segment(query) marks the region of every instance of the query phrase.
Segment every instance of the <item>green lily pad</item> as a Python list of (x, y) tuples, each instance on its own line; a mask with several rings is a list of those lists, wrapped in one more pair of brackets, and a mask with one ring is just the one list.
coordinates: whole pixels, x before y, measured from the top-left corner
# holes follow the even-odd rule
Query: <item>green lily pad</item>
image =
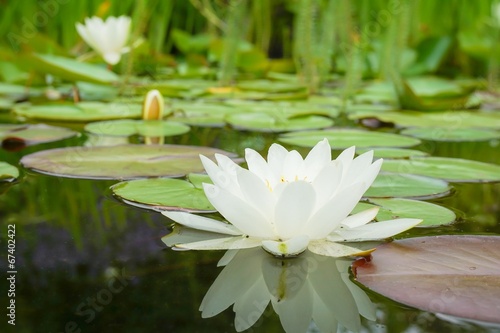
[(78, 134), (78, 133), (67, 128), (61, 127), (51, 126), (43, 124), (36, 124), (34, 125), (25, 125), (20, 127), (17, 125), (11, 125), (11, 130), (3, 130), (0, 127), (0, 139), (4, 148), (17, 148), (61, 140), (72, 137)]
[(423, 201), (398, 198), (392, 198), (388, 199), (370, 199), (371, 202), (384, 208), (380, 210), (376, 218), (379, 221), (389, 220), (399, 218), (411, 218), (424, 219), (417, 227), (431, 227), (443, 225), (448, 225), (454, 222), (456, 218), (456, 216), (454, 212), (444, 207), (438, 205)]
[(5, 133), (12, 131), (23, 129), (28, 127), (28, 125), (24, 124), (0, 124), (0, 137), (5, 135)]
[(408, 111), (388, 111), (384, 112), (372, 111), (361, 111), (348, 114), (349, 119), (355, 120), (367, 118), (375, 118), (383, 122), (392, 123), (402, 127), (436, 127), (437, 124), (442, 127), (447, 127), (455, 129), (462, 128), (500, 128), (500, 116), (496, 114), (492, 113), (473, 112), (463, 111), (424, 112)]
[(295, 117), (315, 115), (318, 116), (324, 116), (334, 118), (338, 116), (340, 112), (339, 108), (336, 106), (313, 101), (311, 97), (308, 101), (267, 101), (237, 100), (229, 100), (225, 101), (225, 105), (230, 105), (234, 107), (236, 111), (235, 113), (240, 113), (243, 111), (262, 113), (267, 113), (271, 115), (277, 115), (285, 117)]
[(0, 182), (9, 182), (14, 180), (19, 177), (19, 170), (15, 167), (5, 162), (0, 162)]
[(456, 216), (454, 212), (444, 207), (428, 202), (417, 200), (398, 198), (380, 199), (370, 198), (369, 203), (365, 202), (361, 202), (356, 205), (351, 214), (354, 214), (377, 206), (380, 208), (374, 221), (383, 221), (401, 218), (415, 218), (424, 220), (415, 228), (429, 227), (433, 227), (452, 224), (455, 220)]
[(10, 110), (15, 104), (15, 102), (13, 100), (5, 98), (0, 97), (0, 111), (5, 110)]
[(188, 181), (177, 179), (157, 178), (155, 179), (144, 179), (127, 181), (119, 183), (111, 187), (113, 194), (125, 202), (129, 204), (143, 208), (157, 210), (157, 211), (166, 210), (170, 210), (190, 212), (212, 212), (216, 211), (207, 199), (203, 189), (196, 187)]
[(68, 121), (75, 121), (82, 122), (104, 120), (127, 118), (139, 118), (141, 115), (141, 104), (112, 103), (88, 102), (82, 102), (74, 105), (47, 105), (21, 106), (14, 108), (14, 112), (22, 116), (30, 118), (49, 120)]
[(235, 112), (240, 112), (237, 108), (225, 105), (204, 103), (175, 103), (173, 106), (174, 116), (169, 118), (170, 120), (196, 126), (213, 127), (221, 127), (226, 124), (225, 117), (228, 114)]
[(452, 182), (500, 182), (500, 166), (498, 165), (463, 159), (440, 157), (416, 157), (409, 160), (388, 160), (383, 162), (382, 170), (392, 172), (414, 174), (443, 179)]
[(118, 88), (114, 86), (104, 85), (85, 82), (75, 82), (78, 89), (80, 97), (84, 101), (112, 101), (118, 97)]
[(235, 128), (263, 132), (274, 132), (293, 131), (311, 129), (325, 128), (333, 125), (333, 121), (329, 118), (318, 116), (307, 116), (290, 118), (275, 116), (268, 113), (259, 112), (261, 113), (254, 112), (252, 113), (242, 113), (232, 114), (226, 117), (226, 121)]
[(370, 150), (373, 150), (375, 158), (393, 159), (413, 157), (420, 156), (428, 156), (428, 153), (423, 152), (418, 150), (407, 149), (401, 148), (380, 148), (368, 149), (364, 148), (362, 149), (357, 149), (356, 152), (358, 154), (362, 154)]
[(206, 183), (211, 184), (213, 183), (210, 177), (206, 174), (190, 173), (188, 176), (188, 178), (189, 182), (193, 184), (196, 188), (203, 189), (203, 185), (201, 184)]
[(362, 130), (338, 128), (337, 129), (318, 131), (308, 131), (289, 133), (284, 134), (279, 137), (279, 141), (289, 144), (305, 147), (312, 147), (324, 138), (329, 140), (332, 149), (344, 149), (353, 146), (362, 148), (373, 147), (407, 147), (419, 144), (421, 140), (396, 134), (366, 131)]
[(451, 188), (448, 183), (442, 180), (418, 175), (391, 173), (380, 173), (371, 186), (364, 195), (366, 197), (400, 197), (423, 198), (434, 198), (443, 196), (449, 194)]
[(162, 95), (166, 97), (181, 98), (186, 98), (199, 96), (205, 94), (208, 88), (210, 88), (213, 84), (213, 82), (207, 80), (193, 79), (181, 79), (175, 80), (160, 81), (150, 82), (145, 84), (141, 87), (144, 92), (155, 89), (159, 91)]
[(276, 93), (295, 92), (301, 90), (305, 90), (305, 86), (295, 82), (276, 81), (264, 80), (254, 80), (250, 81), (244, 81), (237, 84), (238, 89), (247, 90), (262, 92), (272, 93)]
[(3, 82), (0, 82), (0, 96), (22, 96), (26, 94), (30, 90), (26, 87), (21, 85), (17, 85)]
[(21, 164), (25, 167), (41, 173), (63, 177), (74, 178), (99, 179), (128, 179), (152, 177), (181, 177), (192, 172), (204, 172), (199, 156), (201, 154), (211, 158), (217, 152), (234, 158), (234, 154), (217, 149), (208, 147), (173, 145), (120, 145), (118, 146), (81, 147), (74, 147), (46, 150), (24, 156), (21, 160)]
[(109, 83), (118, 81), (119, 77), (114, 73), (108, 70), (104, 67), (87, 63), (83, 63), (70, 58), (52, 55), (33, 54), (25, 59), (23, 63), (33, 70), (34, 70), (43, 74), (51, 74), (53, 75), (69, 81), (84, 81), (96, 83)]
[(190, 128), (186, 125), (180, 123), (167, 121), (143, 120), (113, 120), (109, 121), (95, 122), (86, 125), (85, 130), (92, 133), (100, 135), (127, 136), (135, 135), (137, 134), (145, 136), (173, 136), (183, 134), (189, 132)]
[(411, 128), (403, 130), (401, 134), (415, 137), (426, 140), (439, 141), (486, 141), (500, 138), (500, 132), (498, 131), (486, 129), (462, 128), (451, 128), (429, 127), (423, 128)]

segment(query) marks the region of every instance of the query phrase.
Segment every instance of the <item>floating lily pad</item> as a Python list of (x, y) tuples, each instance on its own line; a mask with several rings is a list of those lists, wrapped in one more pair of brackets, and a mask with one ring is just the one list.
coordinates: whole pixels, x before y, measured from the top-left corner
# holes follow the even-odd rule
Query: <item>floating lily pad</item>
[(329, 118), (318, 116), (307, 116), (292, 118), (274, 116), (268, 113), (260, 113), (255, 112), (251, 113), (244, 113), (232, 114), (226, 117), (226, 121), (235, 128), (263, 132), (277, 132), (324, 128), (333, 125), (333, 121)]
[(261, 92), (276, 93), (295, 92), (301, 90), (305, 90), (306, 88), (305, 86), (295, 82), (276, 81), (264, 80), (254, 80), (250, 81), (245, 81), (238, 83), (237, 88), (244, 90), (248, 90)]
[(98, 83), (109, 83), (118, 81), (119, 77), (113, 72), (108, 70), (104, 67), (92, 64), (80, 62), (70, 58), (46, 54), (32, 54), (24, 60), (24, 64), (30, 68), (44, 74), (50, 74), (69, 81), (84, 81)]
[(401, 134), (407, 135), (426, 140), (439, 141), (486, 141), (500, 138), (500, 132), (495, 130), (485, 129), (463, 128), (449, 128), (430, 127), (426, 128), (411, 128), (403, 130)]
[(86, 125), (85, 130), (92, 133), (102, 135), (127, 136), (135, 135), (137, 134), (145, 136), (173, 136), (183, 134), (189, 132), (190, 128), (186, 125), (180, 123), (167, 121), (143, 120), (114, 120), (110, 121), (94, 122)]
[(215, 210), (206, 197), (204, 191), (185, 180), (161, 178), (155, 179), (145, 179), (128, 181), (119, 183), (111, 187), (114, 194), (122, 200), (129, 204), (155, 210), (170, 210), (192, 212), (213, 212)]
[(15, 104), (15, 102), (13, 100), (5, 98), (0, 97), (0, 111), (3, 110), (10, 110)]
[(208, 88), (210, 88), (213, 84), (213, 82), (207, 80), (191, 79), (181, 79), (177, 80), (173, 80), (161, 81), (149, 82), (141, 87), (144, 92), (155, 89), (159, 91), (162, 95), (166, 97), (181, 98), (190, 98), (202, 95), (206, 93)]
[(9, 182), (14, 180), (19, 177), (19, 170), (15, 167), (5, 162), (0, 162), (0, 182)]
[(93, 121), (127, 118), (139, 118), (141, 115), (141, 104), (112, 103), (86, 102), (82, 102), (74, 105), (47, 105), (21, 106), (14, 108), (14, 112), (24, 117), (49, 120), (68, 121)]
[[(61, 127), (51, 126), (43, 124), (37, 124), (33, 125), (9, 125), (0, 127), (0, 139), (2, 142), (2, 147), (8, 150), (16, 150), (20, 148), (37, 144), (61, 140), (72, 137), (78, 134), (78, 133), (67, 128)], [(10, 128), (10, 130), (3, 130)]]
[(202, 154), (208, 157), (212, 157), (214, 153), (224, 154), (231, 157), (235, 155), (218, 149), (207, 147), (172, 145), (121, 145), (119, 146), (80, 147), (74, 147), (46, 150), (24, 156), (20, 161), (23, 166), (37, 172), (63, 177), (95, 179), (128, 179), (152, 177), (181, 177), (192, 172), (200, 172), (205, 171), (198, 156)]
[(424, 198), (434, 198), (443, 196), (449, 194), (451, 188), (448, 183), (442, 180), (423, 176), (409, 174), (387, 173), (380, 173), (371, 186), (364, 195), (366, 197), (401, 197)]
[(174, 116), (170, 118), (171, 120), (191, 125), (211, 127), (221, 127), (226, 124), (225, 117), (228, 114), (239, 111), (237, 108), (229, 106), (217, 104), (199, 103), (177, 103), (173, 105)]
[(0, 124), (0, 137), (5, 135), (5, 133), (7, 133), (11, 131), (19, 130), (27, 127), (29, 126), (25, 124)]
[(413, 157), (420, 156), (428, 156), (428, 153), (417, 150), (408, 149), (400, 148), (380, 148), (368, 149), (364, 148), (362, 149), (356, 149), (356, 154), (362, 154), (370, 150), (373, 150), (375, 158), (393, 159)]
[(451, 315), (481, 321), (500, 323), (498, 304), (500, 296), (500, 237), (486, 236), (435, 236), (400, 240), (379, 246), (376, 251), (372, 253), (372, 258), (369, 262), (362, 260), (355, 262), (354, 267), (355, 274), (358, 281), (374, 291), (401, 303), (427, 311)]
[(408, 173), (443, 179), (452, 182), (500, 182), (500, 166), (498, 165), (456, 158), (436, 157), (416, 157), (409, 160), (385, 160), (382, 166), (382, 170), (397, 173)]
[(338, 107), (330, 105), (323, 104), (309, 100), (307, 101), (260, 101), (238, 100), (225, 101), (225, 104), (235, 107), (236, 113), (240, 113), (244, 110), (249, 112), (266, 113), (270, 115), (281, 117), (288, 117), (288, 118), (314, 115), (319, 116), (324, 116), (334, 118), (338, 116), (340, 112)]
[(203, 183), (204, 183), (212, 184), (213, 183), (209, 176), (207, 174), (191, 173), (188, 176), (188, 178), (189, 182), (193, 184), (196, 188), (203, 189)]
[(455, 220), (456, 216), (454, 212), (444, 207), (438, 205), (423, 201), (398, 198), (384, 199), (376, 199), (370, 198), (370, 202), (371, 202), (384, 208), (377, 215), (376, 219), (380, 221), (389, 220), (399, 218), (412, 218), (423, 219), (423, 222), (418, 225), (418, 227), (427, 227), (452, 224)]
[(369, 198), (369, 203), (361, 202), (353, 209), (352, 214), (353, 214), (378, 206), (379, 210), (377, 215), (375, 218), (376, 221), (382, 221), (391, 220), (399, 218), (414, 218), (423, 220), (416, 228), (427, 227), (432, 227), (451, 224), (455, 221), (456, 217), (454, 212), (444, 207), (432, 203), (416, 200), (398, 198), (384, 199)]
[(455, 129), (462, 128), (500, 128), (500, 115), (489, 113), (459, 111), (427, 112), (405, 111), (388, 111), (384, 112), (372, 111), (361, 111), (348, 114), (349, 119), (354, 119), (375, 118), (388, 123), (393, 123), (402, 127), (436, 127), (437, 124), (441, 127), (447, 127)]
[(353, 146), (362, 148), (371, 147), (407, 147), (417, 145), (421, 141), (417, 139), (396, 134), (375, 132), (353, 129), (345, 129), (340, 128), (336, 129), (319, 131), (308, 131), (284, 134), (279, 137), (279, 141), (289, 144), (305, 147), (312, 147), (324, 138), (329, 140), (332, 149), (344, 149)]

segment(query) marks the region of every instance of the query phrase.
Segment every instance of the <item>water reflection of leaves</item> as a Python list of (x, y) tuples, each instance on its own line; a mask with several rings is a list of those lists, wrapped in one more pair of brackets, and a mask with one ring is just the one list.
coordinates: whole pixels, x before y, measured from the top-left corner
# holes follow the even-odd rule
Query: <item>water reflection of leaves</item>
[(264, 313), (269, 303), (278, 315), (285, 332), (307, 332), (312, 320), (321, 332), (337, 331), (339, 325), (353, 331), (359, 331), (361, 326), (360, 315), (370, 320), (375, 320), (375, 306), (361, 289), (349, 279), (349, 271), (350, 261), (317, 255), (308, 251), (298, 258), (288, 259), (279, 259), (271, 256), (258, 248), (235, 251), (229, 250), (219, 263), (226, 266), (209, 289), (200, 307), (204, 318), (213, 317), (232, 305), (235, 313), (235, 327), (237, 331), (243, 331), (254, 325)]

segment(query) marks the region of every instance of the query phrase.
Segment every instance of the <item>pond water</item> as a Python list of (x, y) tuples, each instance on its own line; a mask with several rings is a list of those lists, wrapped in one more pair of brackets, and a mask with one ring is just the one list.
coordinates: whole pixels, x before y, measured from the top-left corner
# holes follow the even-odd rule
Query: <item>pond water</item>
[[(160, 239), (170, 232), (171, 221), (159, 213), (128, 206), (114, 198), (109, 188), (117, 181), (69, 179), (38, 174), (24, 170), (20, 183), (14, 185), (0, 197), (0, 215), (4, 229), (9, 225), (15, 225), (17, 275), (15, 283), (16, 332), (235, 332), (235, 315), (231, 307), (211, 318), (203, 318), (199, 308), (207, 292), (223, 269), (216, 264), (223, 255), (222, 251), (172, 251)], [(343, 264), (343, 271), (358, 306), (347, 310), (352, 312), (339, 315), (345, 323), (364, 314), (359, 295), (365, 294), (373, 305), (374, 321), (361, 317), (361, 332), (500, 332), (500, 328), (492, 324), (478, 323), (418, 310), (398, 303), (373, 292), (355, 282)], [(451, 195), (427, 201), (445, 205), (457, 214), (457, 222), (448, 226), (414, 229), (395, 238), (402, 238), (427, 235), (460, 234), (500, 235), (499, 183), (489, 184), (474, 183), (470, 184), (454, 184)], [(276, 135), (220, 129), (194, 129), (190, 133), (166, 139), (167, 143), (193, 144), (220, 148), (242, 156), (244, 148), (250, 147), (264, 153), (271, 143), (276, 141)], [(469, 143), (440, 143), (425, 141), (416, 148), (438, 156), (457, 157), (498, 164), (498, 148), (495, 141)], [(88, 138), (84, 135), (57, 143), (37, 145), (15, 152), (0, 150), (0, 159), (14, 165), (26, 154), (54, 147), (82, 145)], [(269, 306), (248, 332), (282, 332), (283, 328), (277, 315)], [(262, 276), (273, 275), (275, 267), (293, 266), (295, 259), (279, 260), (267, 256), (260, 259), (267, 264), (248, 262), (243, 266), (262, 267), (263, 272), (254, 271), (256, 281)], [(223, 284), (246, 286), (245, 277), (228, 267)], [(328, 302), (340, 313), (351, 296), (336, 296)], [(305, 305), (292, 310), (293, 315), (299, 316), (308, 311)], [(4, 278), (0, 282), (2, 293), (9, 288), (9, 281)], [(231, 289), (219, 291), (231, 300)], [(3, 273), (9, 269), (3, 259), (0, 264)], [(318, 332), (318, 328), (311, 324), (308, 332)], [(289, 146), (305, 153), (307, 149)], [(5, 326), (5, 317), (0, 325)]]

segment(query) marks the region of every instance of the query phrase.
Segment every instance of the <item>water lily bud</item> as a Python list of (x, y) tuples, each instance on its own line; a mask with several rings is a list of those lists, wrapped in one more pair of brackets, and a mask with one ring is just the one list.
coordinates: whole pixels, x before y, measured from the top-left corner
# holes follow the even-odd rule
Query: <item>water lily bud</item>
[(157, 90), (150, 90), (146, 95), (144, 100), (142, 112), (142, 116), (143, 120), (160, 120), (163, 118), (164, 108), (164, 100), (162, 94)]

